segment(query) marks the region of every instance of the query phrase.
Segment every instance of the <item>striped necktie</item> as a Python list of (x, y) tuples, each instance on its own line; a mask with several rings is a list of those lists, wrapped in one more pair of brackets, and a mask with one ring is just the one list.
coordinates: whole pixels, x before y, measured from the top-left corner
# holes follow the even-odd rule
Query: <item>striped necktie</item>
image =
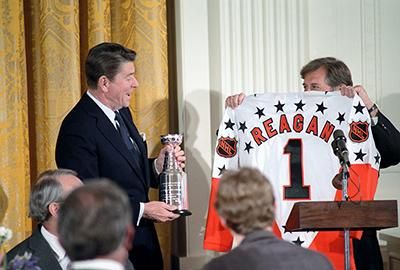
[(127, 146), (128, 150), (132, 151), (132, 150), (137, 152), (140, 153), (138, 146), (134, 140), (130, 138), (129, 132), (119, 112), (117, 111), (115, 111), (115, 120), (118, 132), (119, 132), (125, 145)]

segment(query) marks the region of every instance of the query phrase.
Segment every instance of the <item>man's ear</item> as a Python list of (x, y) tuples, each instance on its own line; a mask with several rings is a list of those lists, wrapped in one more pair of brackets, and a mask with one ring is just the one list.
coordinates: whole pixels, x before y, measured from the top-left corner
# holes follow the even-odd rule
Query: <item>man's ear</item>
[(56, 217), (58, 214), (59, 209), (60, 207), (59, 203), (55, 202), (53, 202), (49, 204), (48, 208), (49, 212), (51, 215), (52, 216)]
[(108, 87), (110, 82), (108, 78), (104, 75), (103, 75), (99, 77), (98, 82), (98, 88), (99, 88), (104, 92), (108, 92)]

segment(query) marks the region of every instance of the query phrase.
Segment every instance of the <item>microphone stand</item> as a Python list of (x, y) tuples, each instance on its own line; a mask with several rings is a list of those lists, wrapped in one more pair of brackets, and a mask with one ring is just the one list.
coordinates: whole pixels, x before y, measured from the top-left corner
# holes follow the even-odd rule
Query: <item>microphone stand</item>
[[(345, 253), (344, 256), (345, 270), (350, 270), (350, 232), (349, 228), (344, 228), (344, 249)], [(347, 201), (348, 199), (348, 181), (349, 173), (348, 166), (345, 162), (341, 162), (342, 168), (342, 201)]]
[[(348, 201), (348, 188), (349, 168), (350, 164), (348, 156), (348, 151), (345, 144), (346, 139), (342, 130), (336, 130), (333, 135), (334, 139), (331, 144), (335, 155), (339, 158), (339, 161), (342, 168), (342, 182), (341, 180), (342, 188), (342, 201)], [(344, 253), (345, 251), (344, 258), (345, 270), (350, 270), (350, 228), (344, 228)]]

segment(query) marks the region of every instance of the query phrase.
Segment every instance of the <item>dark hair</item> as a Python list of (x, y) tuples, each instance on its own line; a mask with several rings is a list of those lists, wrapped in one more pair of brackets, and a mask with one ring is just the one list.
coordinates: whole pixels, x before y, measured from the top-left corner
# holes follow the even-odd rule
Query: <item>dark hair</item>
[(51, 203), (56, 202), (61, 202), (64, 198), (64, 191), (61, 183), (58, 178), (58, 177), (66, 175), (70, 175), (77, 176), (77, 173), (75, 171), (67, 169), (57, 169), (55, 170), (48, 170), (40, 174), (37, 181), (33, 187), (30, 195), (29, 206), (29, 216), (34, 220), (40, 223), (42, 223), (47, 220), (50, 216), (49, 210), (48, 208)]
[(129, 200), (126, 193), (109, 180), (105, 179), (96, 179), (87, 184), (78, 188), (71, 192), (62, 205), (59, 211), (58, 222), (58, 230), (60, 242), (65, 249), (67, 254), (72, 261), (86, 260), (109, 254), (117, 249), (125, 238), (128, 226), (132, 223), (132, 215)]
[(300, 73), (302, 80), (309, 73), (314, 71), (322, 67), (326, 70), (326, 77), (325, 82), (331, 87), (336, 87), (342, 84), (349, 86), (353, 86), (353, 84), (351, 72), (347, 65), (342, 61), (333, 57), (323, 57), (325, 58), (320, 58), (312, 60), (301, 69)]
[(257, 230), (262, 230), (271, 225), (274, 219), (274, 198), (272, 186), (266, 177), (257, 169), (244, 167), (237, 171), (226, 171), (221, 178), (218, 189), (215, 205), (217, 211), (222, 218), (224, 218), (228, 227), (237, 233), (244, 235)]
[(98, 80), (101, 76), (105, 75), (108, 79), (112, 80), (119, 70), (121, 64), (134, 61), (136, 57), (136, 52), (121, 45), (117, 43), (111, 43), (105, 42), (92, 47), (89, 51), (86, 61), (85, 65), (86, 79), (88, 87), (92, 89), (96, 89)]

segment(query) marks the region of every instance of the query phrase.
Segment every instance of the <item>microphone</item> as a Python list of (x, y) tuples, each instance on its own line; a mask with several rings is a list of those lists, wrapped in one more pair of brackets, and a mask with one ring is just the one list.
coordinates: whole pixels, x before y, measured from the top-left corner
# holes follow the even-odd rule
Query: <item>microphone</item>
[(334, 131), (333, 136), (334, 139), (331, 144), (334, 153), (339, 159), (339, 161), (343, 169), (344, 170), (335, 175), (333, 179), (332, 180), (332, 184), (336, 189), (341, 190), (343, 189), (343, 179), (345, 175), (346, 179), (349, 175), (347, 167), (351, 166), (350, 165), (348, 153), (348, 150), (346, 146), (346, 137), (344, 136), (344, 132), (339, 129)]
[(331, 144), (334, 153), (339, 159), (341, 165), (345, 165), (350, 166), (348, 148), (347, 150), (346, 143), (346, 137), (344, 136), (344, 132), (339, 129), (334, 131), (333, 136), (334, 139)]

